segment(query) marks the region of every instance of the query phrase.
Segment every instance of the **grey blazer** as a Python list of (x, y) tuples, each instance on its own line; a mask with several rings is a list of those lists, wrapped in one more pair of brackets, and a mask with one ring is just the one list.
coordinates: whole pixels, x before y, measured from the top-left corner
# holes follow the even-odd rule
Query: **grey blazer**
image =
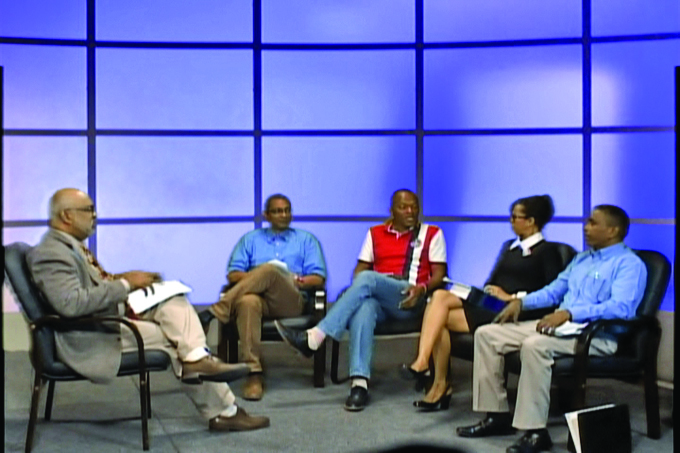
[[(119, 315), (118, 304), (127, 299), (127, 290), (121, 281), (105, 281), (76, 248), (78, 243), (77, 239), (66, 237), (60, 232), (50, 229), (43, 237), (40, 243), (30, 251), (27, 257), (28, 266), (38, 286), (56, 312), (63, 317), (79, 317), (87, 315)], [(55, 333), (56, 347), (58, 357), (77, 372), (95, 382), (105, 382), (116, 376), (120, 365), (121, 352), (120, 329), (118, 323), (106, 327)]]

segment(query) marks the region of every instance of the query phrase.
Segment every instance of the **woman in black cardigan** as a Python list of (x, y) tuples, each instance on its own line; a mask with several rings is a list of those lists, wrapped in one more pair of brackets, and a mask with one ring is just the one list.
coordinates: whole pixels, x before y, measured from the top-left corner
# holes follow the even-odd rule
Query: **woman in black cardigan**
[[(517, 239), (506, 241), (503, 245), (492, 272), (484, 287), (485, 292), (505, 302), (514, 297), (521, 297), (525, 294), (539, 289), (552, 282), (563, 269), (562, 259), (555, 245), (545, 241), (541, 233), (542, 229), (552, 218), (554, 211), (553, 202), (549, 195), (521, 198), (512, 203), (510, 220), (513, 232), (517, 235)], [(450, 352), (451, 348), (449, 331), (458, 332), (470, 332), (462, 306), (462, 301), (448, 290), (436, 290), (424, 314), (417, 358), (409, 365), (403, 364), (400, 369), (405, 379), (423, 378), (428, 369), (430, 357), (434, 359), (434, 381), (428, 392), (422, 400), (413, 402), (415, 406), (425, 410), (447, 409), (453, 392), (447, 378)]]

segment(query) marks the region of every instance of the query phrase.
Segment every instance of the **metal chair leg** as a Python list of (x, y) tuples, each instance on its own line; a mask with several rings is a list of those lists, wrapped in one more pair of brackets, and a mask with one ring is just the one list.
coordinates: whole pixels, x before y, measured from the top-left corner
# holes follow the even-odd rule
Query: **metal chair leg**
[(325, 384), (324, 380), (326, 360), (326, 343), (324, 342), (319, 349), (315, 352), (314, 357), (314, 366), (313, 377), (314, 387), (318, 388), (322, 388)]
[(50, 379), (48, 382), (48, 390), (45, 410), (45, 414), (44, 418), (48, 421), (51, 420), (51, 416), (55, 386), (55, 381)]
[(42, 379), (38, 370), (36, 369), (34, 383), (32, 391), (31, 406), (29, 417), (29, 421), (27, 430), (26, 439), (25, 452), (30, 453), (32, 449), (37, 418), (38, 407), (40, 398), (40, 394), (42, 383)]
[(656, 380), (656, 372), (653, 373), (645, 372), (644, 379), (644, 386), (645, 402), (647, 425), (647, 436), (652, 439), (658, 439), (661, 437), (660, 428), (660, 418), (659, 401), (658, 386)]
[(148, 373), (146, 372), (140, 372), (140, 394), (141, 416), (142, 426), (143, 446), (143, 450), (145, 451), (149, 450), (148, 420), (148, 410), (147, 403), (149, 398), (148, 391), (148, 379), (147, 381)]
[(146, 376), (147, 380), (147, 413), (148, 419), (151, 419), (152, 417), (151, 399), (150, 392), (151, 394), (150, 387), (150, 374), (147, 370)]
[(238, 331), (235, 325), (231, 325), (231, 328), (229, 332), (228, 343), (228, 355), (229, 363), (237, 363), (239, 354), (239, 340)]
[(339, 353), (340, 343), (336, 340), (333, 339), (332, 342), (331, 365), (331, 381), (335, 384), (339, 384), (347, 380), (347, 378), (341, 380), (338, 376), (339, 358)]

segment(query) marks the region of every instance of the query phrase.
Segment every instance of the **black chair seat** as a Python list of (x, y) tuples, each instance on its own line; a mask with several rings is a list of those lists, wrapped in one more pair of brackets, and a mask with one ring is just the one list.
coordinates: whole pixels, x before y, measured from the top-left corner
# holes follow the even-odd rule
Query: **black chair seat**
[(420, 331), (422, 322), (422, 316), (404, 320), (397, 320), (391, 319), (387, 322), (377, 324), (375, 330), (375, 335), (396, 335), (412, 333)]
[[(170, 359), (167, 353), (162, 350), (145, 350), (144, 352), (147, 371), (163, 371), (168, 369)], [(140, 360), (137, 352), (130, 352), (126, 353), (123, 353), (121, 359), (121, 364), (119, 369), (118, 376), (124, 376), (138, 374)]]
[[(286, 326), (298, 330), (305, 330), (315, 326), (316, 322), (317, 322), (315, 317), (311, 315), (304, 316), (301, 316), (289, 318), (284, 318), (280, 319), (281, 323)], [(268, 341), (275, 341), (280, 340), (280, 336), (274, 324), (274, 320), (264, 320), (262, 326), (262, 339)]]
[(450, 332), (451, 342), (451, 348), (452, 352), (455, 351), (455, 357), (465, 360), (469, 361), (473, 361), (474, 355), (474, 336), (469, 333), (460, 333)]
[[(45, 378), (57, 381), (66, 381), (84, 380), (88, 379), (75, 372), (69, 367), (61, 362), (53, 362), (43, 368), (42, 373)], [(145, 350), (146, 369), (150, 372), (157, 371), (164, 371), (168, 369), (170, 359), (167, 353), (161, 350)], [(139, 357), (137, 352), (129, 352), (121, 354), (121, 364), (117, 376), (127, 376), (139, 374)]]

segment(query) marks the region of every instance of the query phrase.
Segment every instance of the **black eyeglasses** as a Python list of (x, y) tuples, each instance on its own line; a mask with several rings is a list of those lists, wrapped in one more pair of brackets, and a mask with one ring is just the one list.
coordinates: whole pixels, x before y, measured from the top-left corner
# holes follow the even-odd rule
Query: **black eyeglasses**
[(64, 209), (65, 211), (70, 210), (74, 210), (84, 212), (93, 213), (95, 212), (95, 208), (94, 205), (91, 205), (86, 207), (68, 208)]
[(518, 219), (525, 219), (528, 217), (523, 215), (517, 215), (513, 214), (510, 216), (510, 220), (513, 221), (514, 221)]
[(287, 207), (289, 208), (279, 208), (271, 209), (267, 211), (270, 214), (278, 215), (281, 214), (290, 214), (291, 212), (291, 208)]

